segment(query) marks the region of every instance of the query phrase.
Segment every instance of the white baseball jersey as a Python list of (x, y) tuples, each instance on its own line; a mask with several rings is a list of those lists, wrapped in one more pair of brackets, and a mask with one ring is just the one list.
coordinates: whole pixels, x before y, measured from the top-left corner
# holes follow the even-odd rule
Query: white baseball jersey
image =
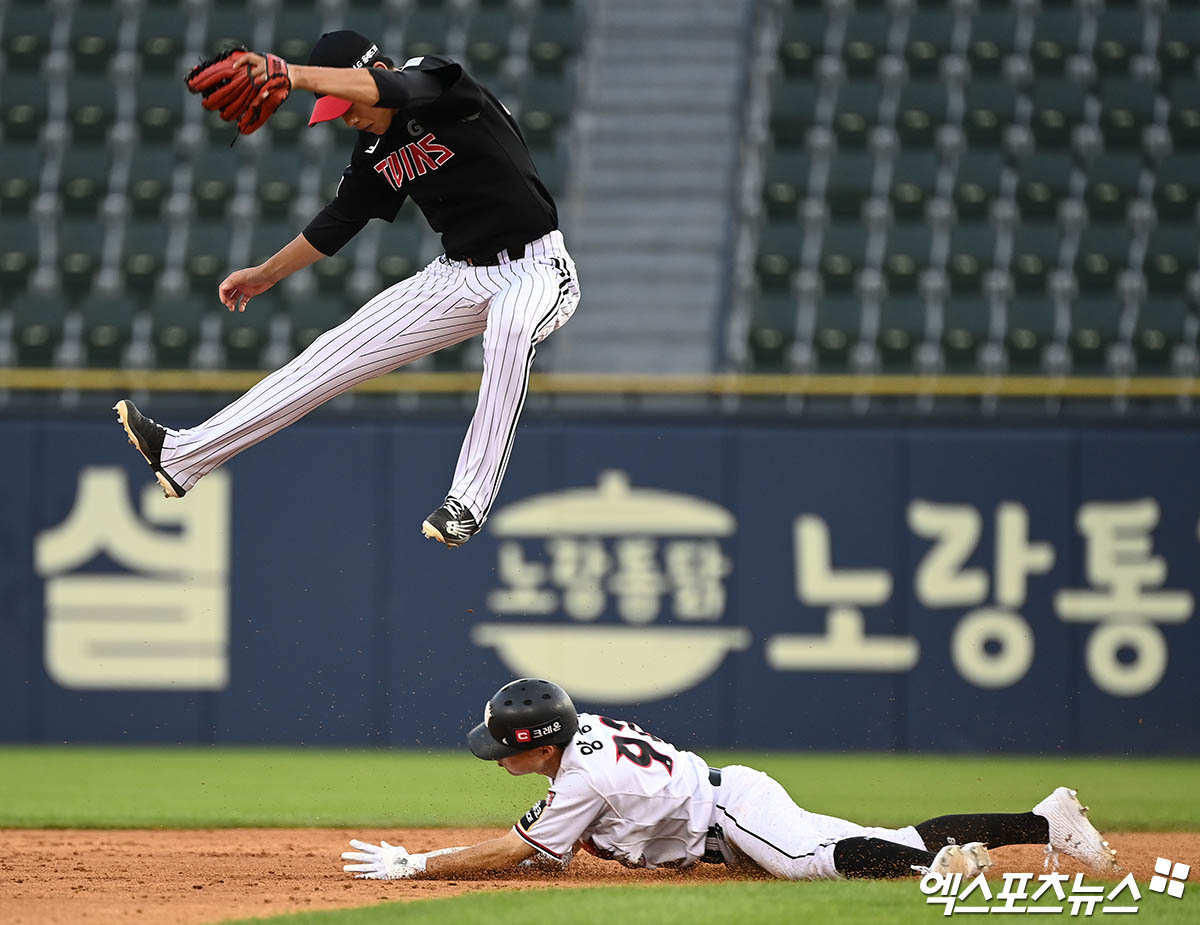
[(545, 802), (536, 806), (514, 826), (514, 831), (539, 853), (562, 860), (580, 840), (592, 853), (635, 867), (694, 864), (705, 852), (705, 841), (714, 814), (714, 801), (708, 766), (700, 756), (674, 747), (633, 724), (588, 713), (580, 713), (578, 735), (565, 749), (558, 774), (553, 779)]
[(559, 772), (550, 782), (549, 794), (513, 826), (518, 836), (543, 855), (565, 862), (578, 841), (593, 854), (634, 867), (688, 866), (701, 859), (723, 859), (729, 866), (759, 868), (785, 880), (835, 879), (834, 850), (838, 840), (854, 837), (877, 838), (924, 850), (926, 846), (915, 828), (890, 829), (864, 826), (843, 819), (807, 811), (796, 804), (781, 785), (763, 772), (735, 764), (712, 772), (702, 757), (650, 735), (635, 724), (580, 712), (578, 734), (564, 750)]

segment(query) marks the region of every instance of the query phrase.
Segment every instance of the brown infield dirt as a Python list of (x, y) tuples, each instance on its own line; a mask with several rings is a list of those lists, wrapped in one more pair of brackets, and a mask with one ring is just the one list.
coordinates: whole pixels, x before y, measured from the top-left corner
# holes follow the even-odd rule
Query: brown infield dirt
[[(351, 837), (378, 843), (382, 838), (416, 851), (477, 842), (503, 833), (486, 829), (431, 829), (23, 830), (0, 830), (0, 921), (10, 925), (56, 925), (60, 923), (208, 923), (302, 911), (451, 896), (468, 892), (610, 885), (658, 885), (712, 883), (741, 879), (720, 865), (699, 864), (687, 871), (633, 871), (581, 853), (564, 873), (522, 872), (477, 879), (380, 882), (357, 880), (342, 872), (340, 855)], [(1200, 861), (1200, 833), (1141, 833), (1108, 834), (1123, 867), (1144, 885), (1149, 880), (1156, 857)], [(1041, 846), (1015, 846), (993, 850), (995, 878), (1007, 871), (1042, 872), (1043, 850)], [(1063, 856), (1061, 871), (1074, 874), (1084, 868)]]

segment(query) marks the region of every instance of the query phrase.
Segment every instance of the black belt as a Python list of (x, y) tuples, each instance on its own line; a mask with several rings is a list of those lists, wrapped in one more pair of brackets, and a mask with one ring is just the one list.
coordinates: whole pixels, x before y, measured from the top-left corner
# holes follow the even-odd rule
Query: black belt
[(711, 785), (715, 788), (721, 786), (721, 769), (709, 768), (709, 780)]
[[(498, 266), (501, 262), (498, 252), (479, 256), (464, 256), (448, 255), (451, 259), (464, 261), (469, 265), (480, 267)], [(515, 245), (507, 247), (504, 251), (511, 260), (517, 260), (525, 257), (525, 245)]]

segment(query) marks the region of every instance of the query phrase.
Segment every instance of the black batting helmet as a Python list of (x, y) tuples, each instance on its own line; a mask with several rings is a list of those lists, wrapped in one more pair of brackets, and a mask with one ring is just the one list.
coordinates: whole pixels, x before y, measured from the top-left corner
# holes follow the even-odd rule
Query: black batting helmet
[(577, 712), (570, 698), (562, 688), (546, 680), (525, 678), (510, 682), (497, 691), (485, 705), (484, 720), (467, 735), (468, 746), (474, 755), (485, 760), (496, 760), (544, 745), (567, 745), (578, 729)]

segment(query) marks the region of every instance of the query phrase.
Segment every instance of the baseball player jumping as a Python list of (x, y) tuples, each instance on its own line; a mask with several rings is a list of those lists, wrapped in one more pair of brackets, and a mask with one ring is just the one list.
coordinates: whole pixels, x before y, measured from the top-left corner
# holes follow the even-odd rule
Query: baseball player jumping
[(219, 285), (219, 298), (230, 311), (244, 311), (252, 299), (287, 276), (339, 250), (374, 217), (391, 222), (406, 199), (412, 199), (441, 238), (445, 253), (415, 275), (380, 292), (344, 323), (320, 336), (300, 355), (199, 426), (177, 430), (160, 426), (125, 399), (114, 406), (129, 438), (146, 459), (167, 496), (179, 498), (216, 467), (357, 384), (482, 333), (484, 366), (478, 400), (446, 499), (422, 523), (423, 534), (453, 548), (466, 542), (487, 519), (508, 462), (537, 344), (572, 317), (580, 297), (574, 264), (560, 234), (555, 203), (539, 178), (516, 122), (503, 104), (452, 60), (435, 56), (414, 57), (397, 69), (372, 40), (350, 30), (321, 35), (306, 66), (288, 64), (275, 56), (235, 50), (195, 68), (187, 85), (245, 134), (259, 128), (293, 88), (313, 91), (317, 98), (309, 124), (338, 119), (357, 131), (354, 149), (335, 196), (298, 235), (263, 264), (233, 272)]
[(926, 871), (974, 876), (991, 864), (987, 848), (1013, 844), (1045, 844), (1103, 871), (1115, 870), (1115, 853), (1088, 820), (1073, 791), (1060, 786), (1027, 813), (946, 815), (899, 829), (869, 827), (799, 808), (780, 784), (762, 772), (736, 764), (715, 770), (696, 754), (676, 748), (630, 722), (577, 711), (565, 690), (546, 680), (520, 679), (503, 686), (485, 705), (484, 721), (470, 731), (466, 742), (477, 757), (495, 761), (512, 775), (543, 774), (549, 778), (550, 792), (501, 837), (475, 845), (411, 855), (401, 846), (350, 841), (354, 850), (343, 853), (344, 870), (360, 878), (457, 877), (538, 862), (566, 866), (576, 847), (631, 867), (686, 867), (701, 861), (766, 872), (782, 879), (895, 878)]

